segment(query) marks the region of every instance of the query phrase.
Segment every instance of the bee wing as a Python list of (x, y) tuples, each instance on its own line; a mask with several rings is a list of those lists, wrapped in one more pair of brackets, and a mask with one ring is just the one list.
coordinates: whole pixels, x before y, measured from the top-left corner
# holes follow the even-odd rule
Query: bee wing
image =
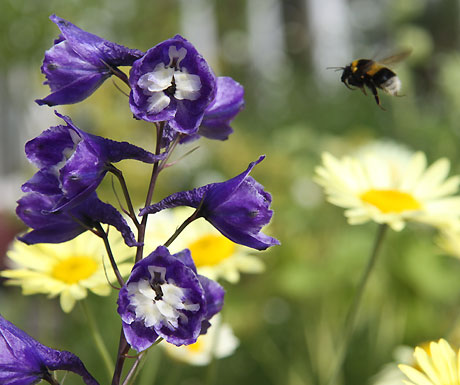
[(379, 61), (380, 64), (386, 64), (384, 65), (394, 64), (399, 62), (405, 59), (411, 54), (412, 50), (413, 49), (407, 49), (405, 50), (400, 52), (394, 55), (384, 58), (380, 60)]

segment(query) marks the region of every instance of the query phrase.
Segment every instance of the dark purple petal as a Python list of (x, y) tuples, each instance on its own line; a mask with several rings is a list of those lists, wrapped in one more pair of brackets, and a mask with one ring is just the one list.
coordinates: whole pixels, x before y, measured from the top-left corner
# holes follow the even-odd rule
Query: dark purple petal
[[(52, 167), (63, 161), (65, 152), (74, 148), (75, 144), (67, 126), (56, 126), (44, 131), (37, 137), (27, 142), (25, 146), (25, 150), (28, 160), (40, 169), (45, 168)], [(73, 136), (78, 137), (78, 132)]]
[(104, 223), (114, 226), (122, 235), (125, 241), (128, 246), (138, 246), (134, 235), (122, 215), (112, 206), (103, 202), (98, 199), (96, 193), (89, 196), (80, 204), (68, 210), (53, 211), (57, 205), (66, 206), (61, 202), (66, 202), (62, 195), (47, 195), (37, 192), (32, 192), (22, 197), (18, 202), (18, 206), (16, 212), (20, 219), (28, 226), (32, 228), (31, 231), (18, 238), (26, 244), (47, 243), (59, 243), (68, 241), (74, 238), (80, 234), (92, 228), (99, 223)]
[[(216, 87), (216, 77), (204, 59), (188, 41), (177, 34), (175, 37), (167, 40), (148, 50), (144, 56), (133, 64), (130, 74), (129, 81), (131, 85), (130, 106), (133, 113), (137, 118), (152, 122), (167, 121), (175, 131), (190, 135), (196, 133), (203, 117), (205, 109), (215, 97)], [(155, 90), (149, 90), (147, 86), (142, 86), (139, 82), (142, 76), (158, 72), (158, 66), (174, 74), (170, 81)], [(180, 86), (176, 79), (177, 76), (186, 76), (198, 78), (200, 83), (196, 87), (193, 95), (179, 95), (177, 90)], [(156, 108), (151, 108), (150, 97), (167, 98), (167, 103)]]
[[(166, 247), (160, 245), (154, 252), (144, 259), (136, 263), (128, 280), (119, 292), (118, 310), (123, 322), (123, 326), (128, 343), (136, 350), (141, 351), (151, 346), (158, 337), (162, 337), (168, 342), (178, 346), (195, 342), (202, 330), (203, 323), (220, 310), (223, 298), (223, 289), (216, 283), (211, 282), (203, 277), (198, 276), (189, 250), (185, 250), (172, 256)], [(152, 306), (147, 312), (143, 313), (146, 306)], [(160, 309), (171, 309), (163, 313)], [(209, 300), (210, 311), (207, 304)]]
[(202, 136), (212, 139), (222, 140), (226, 140), (233, 130), (230, 126), (231, 122), (238, 113), (244, 106), (244, 88), (230, 77), (217, 77), (217, 91), (216, 96), (212, 103), (207, 107), (200, 127), (198, 133)]
[(21, 186), (22, 192), (36, 192), (47, 195), (57, 195), (61, 194), (61, 188), (59, 184), (59, 180), (57, 179), (55, 174), (52, 173), (47, 170), (42, 170), (44, 171), (39, 171), (30, 179)]
[(37, 341), (5, 319), (0, 314), (0, 383), (7, 385), (28, 385), (35, 384), (48, 375), (50, 370), (65, 370), (73, 372), (81, 376), (86, 385), (98, 385), (98, 383), (87, 370), (79, 358), (73, 354), (67, 351), (60, 351), (52, 349), (41, 344)]
[(225, 182), (212, 184), (213, 188), (206, 194), (206, 210), (212, 211), (221, 204), (231, 197), (237, 191), (240, 186), (248, 176), (252, 169), (263, 160), (266, 156), (260, 156), (258, 160), (249, 164), (247, 169), (243, 172), (237, 176)]
[(93, 195), (83, 202), (80, 209), (82, 214), (89, 218), (94, 222), (98, 222), (114, 226), (121, 234), (128, 246), (141, 246), (136, 240), (134, 235), (131, 229), (119, 211), (115, 209), (112, 205), (103, 202), (98, 199), (95, 193)]
[(192, 190), (173, 194), (159, 202), (141, 210), (140, 215), (159, 212), (164, 209), (180, 206), (190, 206), (196, 208), (200, 207), (197, 218), (201, 216), (210, 222), (215, 228), (232, 241), (259, 250), (263, 250), (271, 246), (279, 244), (278, 240), (261, 233), (261, 229), (270, 222), (273, 212), (269, 209), (271, 202), (271, 195), (263, 190), (263, 186), (248, 175), (254, 167), (263, 160), (265, 156), (261, 156), (256, 162), (252, 162), (243, 173), (225, 182), (211, 184)]
[(208, 190), (212, 189), (212, 185), (207, 185), (199, 188), (187, 191), (175, 193), (165, 198), (157, 203), (140, 210), (139, 217), (148, 214), (153, 214), (168, 208), (172, 208), (180, 206), (187, 206), (195, 208), (199, 208), (198, 207), (206, 194)]
[(44, 84), (49, 85), (52, 93), (43, 99), (35, 100), (40, 105), (46, 105), (50, 106), (75, 103), (83, 100), (92, 94), (112, 73), (111, 68), (123, 65), (130, 65), (144, 54), (140, 51), (130, 49), (103, 39), (97, 36), (84, 31), (67, 21), (54, 15), (49, 18), (61, 29), (61, 35), (54, 41), (54, 46), (45, 53), (45, 58), (41, 69), (47, 80)]
[(216, 282), (204, 276), (199, 275), (198, 277), (201, 284), (205, 292), (206, 301), (207, 305), (207, 312), (204, 318), (207, 320), (211, 319), (214, 315), (221, 311), (223, 306), (224, 300), (225, 290)]
[(62, 36), (79, 56), (87, 62), (91, 63), (96, 66), (100, 66), (102, 61), (112, 66), (127, 66), (131, 65), (145, 53), (136, 49), (130, 49), (118, 44), (113, 43), (81, 29), (69, 22), (55, 15), (51, 15), (50, 18), (61, 30)]
[(143, 321), (134, 321), (130, 324), (122, 322), (124, 332), (126, 339), (132, 348), (139, 352), (143, 351), (148, 348), (156, 341), (159, 336), (158, 335), (153, 328), (146, 328)]

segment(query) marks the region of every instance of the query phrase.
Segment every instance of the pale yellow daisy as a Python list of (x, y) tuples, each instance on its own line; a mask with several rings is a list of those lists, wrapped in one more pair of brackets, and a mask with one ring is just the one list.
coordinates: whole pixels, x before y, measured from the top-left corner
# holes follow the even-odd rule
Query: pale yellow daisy
[(448, 177), (450, 166), (449, 161), (443, 157), (427, 168), (426, 155), (421, 152), (416, 152), (404, 162), (403, 157), (395, 161), (379, 154), (368, 154), (360, 159), (349, 157), (338, 159), (328, 153), (323, 154), (322, 165), (317, 167), (315, 179), (325, 190), (329, 202), (346, 209), (345, 214), (350, 224), (360, 224), (372, 220), (381, 224), (387, 224), (396, 231), (402, 230), (408, 220), (426, 223), (439, 227), (458, 227), (460, 223), (460, 196), (453, 196), (458, 190), (460, 180), (459, 176)]
[(445, 228), (437, 238), (437, 243), (440, 248), (447, 254), (455, 257), (460, 259), (460, 230), (451, 228)]
[(415, 347), (414, 357), (417, 365), (417, 369), (412, 366), (404, 365), (399, 365), (400, 370), (405, 374), (410, 381), (403, 380), (403, 383), (407, 385), (460, 385), (460, 350), (456, 353), (446, 340), (441, 339), (437, 342), (431, 342), (428, 349), (424, 349), (420, 347)]
[[(8, 278), (5, 284), (20, 286), (24, 295), (41, 294), (47, 294), (51, 298), (59, 296), (62, 310), (67, 313), (71, 311), (77, 301), (86, 297), (88, 290), (98, 295), (105, 296), (110, 293), (111, 287), (107, 281), (107, 277), (114, 283), (116, 279), (107, 256), (103, 242), (100, 238), (88, 231), (67, 242), (56, 244), (45, 244), (27, 245), (15, 239), (7, 255), (12, 263), (12, 269), (0, 272), (1, 277)], [(121, 274), (125, 276), (129, 273), (132, 267), (132, 263), (123, 262), (129, 258), (133, 258), (133, 251), (125, 246), (118, 232), (112, 231), (109, 236), (112, 250)]]
[[(222, 278), (232, 283), (238, 282), (240, 278), (240, 273), (261, 273), (264, 269), (264, 264), (259, 258), (251, 254), (252, 249), (234, 243), (224, 236), (202, 217), (189, 224), (185, 229), (171, 245), (169, 249), (173, 254), (186, 248), (190, 249), (191, 253), (199, 274), (215, 280)], [(145, 249), (148, 254), (158, 246), (165, 243), (186, 218), (195, 210), (181, 207), (160, 212), (149, 217), (145, 240)]]
[(221, 322), (220, 314), (213, 317), (211, 321), (212, 325), (208, 330), (206, 334), (199, 336), (195, 344), (185, 345), (178, 347), (171, 344), (161, 344), (165, 349), (168, 355), (174, 359), (192, 365), (201, 366), (208, 365), (214, 359), (220, 359), (232, 355), (240, 343), (229, 325)]

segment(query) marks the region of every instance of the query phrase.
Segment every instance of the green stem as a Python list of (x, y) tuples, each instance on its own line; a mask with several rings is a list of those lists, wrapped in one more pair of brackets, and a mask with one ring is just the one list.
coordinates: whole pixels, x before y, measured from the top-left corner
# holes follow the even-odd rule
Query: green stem
[(111, 379), (114, 369), (114, 364), (111, 359), (110, 355), (101, 335), (94, 318), (85, 300), (80, 301), (81, 307), (85, 316), (92, 336), (96, 345), (96, 347), (105, 365), (107, 372), (109, 380)]
[(113, 270), (119, 284), (122, 286), (124, 285), (124, 281), (120, 272), (119, 271), (118, 267), (111, 249), (110, 243), (108, 239), (108, 235), (107, 234), (99, 223), (96, 226), (96, 227), (98, 231), (98, 235), (103, 239), (104, 245), (106, 249), (107, 254)]
[(60, 385), (60, 384), (49, 372), (44, 375), (43, 380), (48, 382), (49, 384), (54, 385)]
[(367, 264), (355, 293), (352, 303), (348, 311), (344, 327), (342, 344), (339, 348), (338, 353), (338, 357), (336, 365), (331, 377), (327, 383), (329, 385), (336, 385), (337, 378), (343, 366), (349, 346), (350, 340), (354, 330), (356, 319), (364, 291), (374, 266), (385, 234), (388, 226), (385, 224), (380, 224), (377, 233), (371, 253)]
[[(140, 261), (143, 257), (144, 240), (148, 217), (148, 213), (142, 217), (140, 225), (138, 227), (138, 241), (141, 245), (137, 247), (135, 262)], [(145, 207), (149, 206), (152, 200), (155, 187), (158, 176), (161, 170), (159, 161), (154, 163), (146, 199), (144, 206)], [(157, 139), (156, 144), (155, 155), (159, 155), (161, 151), (161, 142), (163, 134), (164, 122), (161, 122), (156, 125), (157, 131)]]
[(128, 209), (129, 215), (132, 220), (137, 228), (139, 227), (139, 223), (136, 216), (127, 186), (122, 171), (117, 168), (111, 164), (107, 167), (108, 171), (115, 175), (117, 177), (122, 188), (123, 193)]

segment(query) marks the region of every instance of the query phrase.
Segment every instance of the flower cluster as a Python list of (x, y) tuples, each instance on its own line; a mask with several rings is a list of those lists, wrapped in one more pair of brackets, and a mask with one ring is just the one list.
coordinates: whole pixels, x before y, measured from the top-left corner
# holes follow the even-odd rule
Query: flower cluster
[[(77, 301), (87, 296), (87, 290), (106, 296), (115, 281), (119, 283), (118, 310), (122, 325), (118, 357), (112, 383), (119, 384), (125, 358), (130, 347), (140, 352), (163, 340), (177, 346), (195, 344), (200, 335), (206, 334), (223, 305), (224, 289), (214, 280), (198, 273), (194, 256), (204, 258), (199, 238), (172, 255), (168, 247), (192, 221), (203, 216), (213, 227), (220, 240), (203, 253), (219, 260), (228, 258), (233, 252), (234, 243), (260, 250), (279, 244), (278, 240), (261, 232), (272, 218), (271, 196), (249, 173), (264, 157), (252, 162), (244, 172), (226, 182), (209, 184), (189, 191), (175, 193), (155, 204), (151, 202), (156, 182), (176, 146), (203, 136), (214, 140), (226, 140), (233, 131), (230, 124), (244, 105), (244, 91), (242, 86), (229, 77), (217, 77), (204, 59), (190, 42), (177, 35), (144, 52), (113, 43), (83, 30), (54, 14), (51, 19), (60, 29), (61, 34), (45, 54), (42, 71), (52, 93), (36, 102), (40, 105), (56, 106), (80, 102), (90, 96), (111, 75), (118, 77), (130, 88), (129, 105), (135, 119), (153, 123), (157, 135), (154, 153), (129, 143), (115, 141), (86, 132), (77, 127), (68, 116), (55, 112), (64, 123), (47, 129), (25, 145), (27, 159), (39, 170), (21, 187), (25, 195), (18, 201), (17, 214), (31, 230), (17, 238), (25, 244), (15, 244), (9, 254), (17, 268), (1, 272), (9, 284), (21, 286), (24, 294), (44, 293), (51, 297), (60, 296), (61, 308), (69, 313)], [(0, 333), (4, 338), (0, 348), (0, 364), (6, 384), (31, 384), (41, 379), (55, 383), (49, 371), (59, 369), (74, 371), (89, 385), (97, 384), (76, 356), (44, 347), (1, 318)], [(196, 209), (163, 245), (146, 241), (146, 226), (148, 217), (162, 210), (179, 206), (189, 206)], [(123, 174), (114, 164), (128, 159), (153, 165), (145, 207), (136, 215)], [(118, 208), (99, 199), (96, 191), (108, 172), (117, 177), (124, 197)], [(238, 281), (239, 269), (227, 267), (227, 279)], [(128, 261), (134, 253), (120, 251), (123, 241), (128, 247), (136, 247), (135, 261)], [(20, 360), (21, 370), (13, 367), (14, 359)], [(131, 66), (128, 76), (119, 66)], [(110, 262), (113, 273), (105, 271)], [(108, 255), (108, 262), (104, 262), (103, 253)], [(223, 243), (230, 252), (220, 249)]]

